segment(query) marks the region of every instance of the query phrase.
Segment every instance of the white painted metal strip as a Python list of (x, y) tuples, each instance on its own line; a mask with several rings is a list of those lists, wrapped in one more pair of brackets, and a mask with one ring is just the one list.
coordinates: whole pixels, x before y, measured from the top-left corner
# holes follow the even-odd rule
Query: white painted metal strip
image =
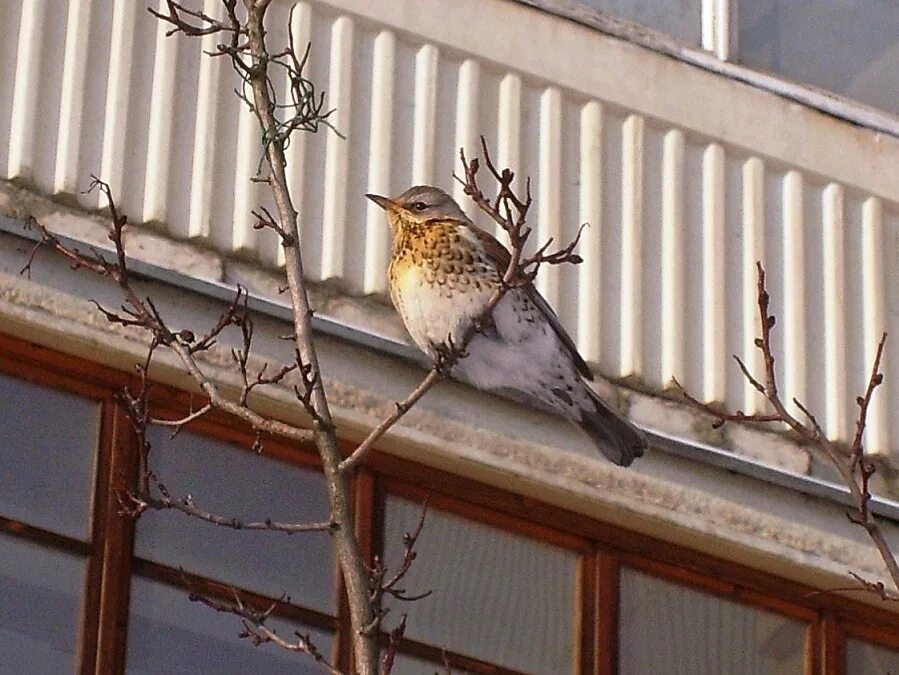
[[(523, 168), (521, 164), (521, 106), (522, 84), (520, 76), (511, 72), (503, 77), (499, 87), (497, 108), (497, 166), (502, 167), (508, 167), (517, 173), (513, 184), (516, 188), (522, 184), (519, 173)], [(494, 224), (494, 233), (501, 241), (505, 241), (503, 230), (498, 224)]]
[(17, 50), (15, 55), (16, 63), (9, 133), (9, 147), (6, 177), (11, 178), (19, 176), (30, 178), (35, 160), (34, 153), (39, 85), (40, 85), (41, 39), (46, 11), (46, 0), (33, 0), (22, 4)]
[(703, 400), (725, 402), (726, 393), (725, 330), (726, 326), (725, 291), (724, 204), (724, 151), (721, 145), (713, 143), (706, 148), (703, 155), (703, 225), (702, 229), (703, 289)]
[[(764, 365), (761, 352), (755, 344), (755, 339), (761, 336), (761, 323), (758, 310), (757, 277), (756, 263), (760, 262), (765, 266), (765, 217), (764, 164), (761, 159), (753, 157), (744, 162), (742, 170), (742, 221), (743, 237), (742, 260), (742, 311), (743, 359), (745, 365), (754, 376), (762, 381)], [(750, 414), (763, 411), (765, 407), (764, 397), (746, 380), (744, 384), (744, 410)]]
[(686, 306), (685, 299), (684, 240), (685, 234), (684, 202), (685, 182), (685, 138), (683, 132), (675, 129), (667, 132), (664, 136), (662, 178), (662, 237), (661, 282), (662, 290), (661, 324), (662, 340), (661, 359), (662, 363), (661, 381), (665, 387), (675, 379), (683, 384), (685, 368), (685, 338), (684, 327)]
[(56, 153), (54, 183), (53, 189), (55, 193), (73, 194), (77, 192), (78, 184), (81, 177), (78, 172), (78, 161), (82, 138), (81, 134), (84, 103), (84, 86), (87, 69), (87, 49), (89, 42), (89, 32), (92, 0), (70, 0), (67, 17), (58, 131)]
[[(103, 133), (100, 178), (113, 186), (123, 185), (123, 173), (129, 105), (129, 96), (135, 25), (135, 13), (138, 8), (137, 4), (128, 0), (116, 0), (113, 7), (112, 22)], [(105, 198), (98, 194), (96, 204), (102, 207), (106, 206)]]
[(791, 402), (794, 397), (804, 404), (808, 404), (806, 396), (806, 373), (807, 361), (805, 284), (803, 177), (798, 171), (787, 171), (783, 183), (783, 285), (784, 385), (783, 389), (785, 401), (795, 414), (802, 414)]
[[(884, 281), (886, 277), (884, 238), (884, 220), (882, 204), (878, 198), (872, 197), (865, 200), (862, 209), (862, 268), (863, 344), (865, 384), (874, 360), (877, 346), (882, 334), (887, 328), (886, 295)], [(883, 383), (878, 387), (868, 410), (865, 446), (869, 454), (886, 455), (890, 449), (890, 407), (891, 395), (889, 378), (885, 377)]]
[(412, 180), (415, 185), (433, 185), (433, 166), (435, 141), (437, 78), (439, 58), (439, 51), (434, 45), (426, 44), (419, 49), (415, 59), (414, 103), (414, 119), (412, 161)]
[[(561, 186), (560, 182), (561, 158), (561, 95), (558, 89), (551, 87), (542, 92), (540, 103), (539, 164), (536, 201), (538, 209), (537, 218), (536, 239), (535, 243), (539, 246), (552, 239), (551, 250), (567, 243), (562, 241), (560, 215)], [(544, 265), (540, 271), (535, 282), (536, 286), (552, 307), (558, 308), (560, 300), (560, 267)]]
[[(165, 37), (170, 27), (166, 22), (157, 20), (152, 85), (149, 103), (150, 108), (147, 149), (147, 156), (142, 219), (146, 222), (153, 221), (165, 222), (166, 217), (169, 168), (171, 153), (175, 87), (175, 71), (178, 42), (176, 37)], [(165, 0), (159, 0), (158, 11), (163, 14), (167, 12)]]
[[(471, 158), (480, 155), (480, 145), (478, 141), (478, 108), (480, 69), (478, 61), (467, 58), (460, 66), (458, 73), (455, 119), (454, 170), (458, 175), (463, 176), (464, 172), (458, 153), (460, 148), (464, 148), (467, 157)], [(476, 209), (472, 201), (465, 196), (463, 186), (457, 181), (453, 181), (453, 196), (457, 203), (472, 217)]]
[[(207, 56), (207, 52), (213, 52), (221, 36), (212, 34), (203, 36), (200, 46), (201, 52), (199, 66), (197, 90), (197, 106), (195, 118), (195, 140), (193, 151), (188, 226), (187, 231), (179, 234), (188, 237), (208, 237), (211, 229), (212, 201), (216, 162), (216, 132), (219, 122), (219, 103), (223, 58)], [(221, 0), (205, 0), (203, 10), (209, 16), (218, 19), (224, 14)]]
[[(238, 113), (233, 190), (233, 203), (231, 237), (231, 249), (235, 251), (255, 248), (261, 239), (259, 231), (252, 229), (255, 221), (250, 212), (258, 207), (258, 185), (250, 180), (255, 177), (263, 151), (260, 127), (255, 114), (244, 101), (239, 101)], [(249, 86), (245, 95), (250, 96)]]
[(823, 330), (825, 368), (824, 379), (825, 419), (824, 428), (829, 438), (842, 440), (848, 437), (846, 350), (844, 229), (844, 198), (842, 185), (831, 183), (822, 192), (823, 240), (823, 281), (824, 303)]
[(735, 39), (737, 31), (732, 29), (732, 23), (737, 18), (731, 4), (734, 0), (702, 0), (701, 18), (702, 26), (702, 47), (711, 52), (718, 58), (722, 60), (728, 60), (735, 51)]
[[(298, 221), (298, 232), (301, 246), (304, 219), (307, 211), (305, 203), (305, 186), (307, 134), (301, 131), (294, 131), (290, 137), (285, 149), (286, 175)], [(296, 49), (303, 54), (311, 39), (312, 21), (312, 8), (309, 2), (298, 2), (293, 8), (289, 27)], [(291, 101), (291, 93), (287, 82), (284, 97), (285, 102)], [(284, 263), (283, 249), (279, 255), (278, 265)], [(311, 52), (305, 68), (311, 68)], [(329, 129), (323, 129), (321, 133), (329, 134), (334, 133)]]
[(631, 115), (625, 121), (622, 128), (622, 180), (621, 193), (622, 197), (621, 290), (621, 315), (619, 376), (624, 377), (641, 374), (643, 365), (642, 334), (643, 307), (642, 288), (643, 258), (642, 253), (643, 223), (643, 157), (644, 121), (641, 116)]
[[(323, 211), (322, 254), (322, 279), (343, 276), (345, 255), (346, 227), (347, 167), (349, 147), (346, 140), (333, 133), (326, 135), (325, 188)], [(331, 35), (330, 66), (328, 89), (328, 108), (334, 111), (329, 120), (339, 132), (348, 138), (350, 133), (352, 67), (354, 23), (348, 16), (341, 16), (332, 24)]]
[(602, 329), (601, 252), (603, 226), (602, 217), (603, 187), (602, 182), (602, 156), (603, 110), (600, 102), (592, 101), (583, 106), (580, 115), (580, 159), (579, 214), (580, 222), (589, 224), (582, 234), (580, 250), (584, 262), (579, 267), (577, 341), (579, 350), (587, 361), (599, 362)]
[[(382, 31), (375, 39), (373, 49), (371, 122), (369, 142), (368, 189), (371, 193), (391, 196), (391, 157), (393, 130), (396, 37), (389, 31)], [(390, 236), (383, 210), (377, 205), (367, 200), (365, 240), (365, 263), (363, 289), (365, 293), (382, 292), (386, 290), (386, 273), (390, 252)]]

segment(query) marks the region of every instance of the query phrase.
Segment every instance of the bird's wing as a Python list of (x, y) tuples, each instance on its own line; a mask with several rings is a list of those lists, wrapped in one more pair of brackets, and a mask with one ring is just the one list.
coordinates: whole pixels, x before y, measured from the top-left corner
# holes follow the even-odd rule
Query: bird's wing
[[(529, 284), (523, 289), (545, 317), (571, 356), (577, 369), (584, 378), (593, 381), (593, 374), (584, 360), (578, 352), (576, 345), (561, 323), (558, 317), (550, 305), (542, 296), (533, 284)], [(482, 246), (486, 254), (495, 264), (499, 273), (503, 274), (508, 267), (511, 255), (504, 245), (489, 233), (472, 224), (466, 226)]]

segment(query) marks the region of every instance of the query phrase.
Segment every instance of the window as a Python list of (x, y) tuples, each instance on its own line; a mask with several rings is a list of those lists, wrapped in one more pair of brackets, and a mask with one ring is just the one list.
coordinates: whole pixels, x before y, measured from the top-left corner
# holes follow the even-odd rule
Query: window
[(656, 0), (580, 0), (581, 3), (606, 13), (642, 24), (662, 33), (666, 33), (692, 45), (699, 46), (701, 42), (701, 26), (702, 0), (667, 0), (663, 3)]
[(899, 7), (894, 0), (806, 0), (800, 3), (793, 0), (739, 0), (739, 61), (751, 67), (771, 71), (796, 81), (818, 86), (899, 115)]
[[(391, 604), (391, 618), (408, 611), (410, 624), (393, 672), (415, 674), (440, 671), (446, 658), (455, 670), (474, 673), (811, 672), (888, 673), (899, 664), (899, 617), (844, 598), (810, 593), (808, 588), (382, 453), (375, 453), (355, 483), (356, 510), (365, 551), (380, 552), (394, 569), (403, 550), (402, 535), (416, 528), (424, 501), (429, 505), (412, 572), (403, 582), (409, 592), (434, 591), (420, 602)], [(286, 592), (272, 616), (272, 627), (286, 634), (309, 633), (319, 649), (339, 665), (348, 663), (347, 610), (337, 599), (338, 579), (327, 535), (231, 532), (172, 513), (146, 513), (136, 521), (119, 517), (116, 494), (135, 474), (131, 434), (112, 397), (129, 376), (0, 336), (0, 483), (0, 669), (14, 663), (17, 672), (223, 672), (318, 672), (309, 658), (239, 640), (240, 620), (188, 600), (189, 591), (224, 600), (236, 585), (246, 602), (262, 610)], [(196, 504), (240, 517), (321, 518), (325, 506), (316, 455), (310, 450), (267, 441), (262, 457), (248, 451), (254, 438), (225, 417), (203, 418), (174, 439), (154, 429), (152, 466), (173, 494), (191, 494)], [(188, 396), (159, 386), (160, 398), (174, 416), (189, 408)]]
[[(578, 4), (593, 8), (611, 16), (624, 18), (675, 38), (680, 43), (704, 49), (720, 58), (781, 76), (786, 80), (826, 90), (883, 110), (894, 115), (899, 115), (899, 23), (899, 12), (895, 0), (735, 0), (577, 0)], [(580, 13), (561, 4), (556, 11), (579, 18)]]

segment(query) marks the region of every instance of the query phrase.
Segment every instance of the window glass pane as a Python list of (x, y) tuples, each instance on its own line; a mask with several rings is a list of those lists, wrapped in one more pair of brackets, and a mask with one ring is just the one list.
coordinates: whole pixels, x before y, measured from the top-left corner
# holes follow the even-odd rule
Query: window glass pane
[[(213, 525), (174, 511), (150, 512), (140, 516), (137, 525), (135, 551), (138, 556), (246, 588), (271, 597), (290, 596), (295, 603), (333, 614), (335, 588), (334, 564), (330, 536), (325, 532), (291, 534), (269, 531), (237, 531)], [(254, 453), (235, 446), (184, 431), (172, 440), (167, 430), (154, 427), (149, 435), (153, 445), (149, 465), (174, 497), (192, 496), (198, 508), (220, 515), (258, 521), (268, 518), (288, 522), (325, 521), (329, 517), (322, 474)]]
[(726, 673), (733, 675), (764, 673), (775, 675), (803, 674), (806, 624), (772, 613), (735, 603), (626, 568), (621, 573), (619, 620), (619, 671), (622, 675), (660, 672), (696, 675)]
[(847, 666), (847, 672), (857, 675), (870, 675), (899, 674), (899, 651), (850, 638), (847, 642), (846, 648)]
[(899, 115), (899, 8), (895, 0), (803, 0), (739, 0), (739, 57), (746, 65), (775, 72), (797, 81), (822, 87)]
[[(391, 671), (391, 675), (441, 675), (446, 672), (446, 668), (442, 663), (438, 664), (407, 655), (398, 653), (395, 658), (393, 667)], [(451, 671), (455, 674), (461, 673), (456, 668)]]
[(0, 533), (0, 637), (0, 666), (15, 664), (15, 673), (74, 673), (86, 565), (85, 560), (70, 554), (53, 550)]
[[(410, 638), (531, 673), (563, 673), (572, 671), (573, 625), (577, 557), (575, 553), (460, 518), (431, 508), (416, 548), (417, 556), (402, 585), (411, 595), (432, 589), (432, 595), (413, 603), (392, 603), (391, 617), (397, 618), (406, 611), (409, 615), (406, 634)], [(395, 570), (403, 554), (403, 534), (414, 530), (420, 516), (421, 506), (396, 498), (387, 498), (384, 559)]]
[(606, 13), (636, 22), (694, 45), (699, 45), (701, 41), (701, 8), (702, 0), (667, 0), (663, 2), (656, 0), (578, 0), (579, 3), (592, 7)]
[[(132, 583), (126, 672), (134, 674), (189, 673), (194, 675), (228, 673), (303, 674), (321, 673), (322, 669), (306, 654), (290, 652), (271, 644), (254, 647), (251, 639), (239, 638), (242, 628), (240, 617), (218, 612), (200, 603), (190, 601), (186, 590), (175, 588), (155, 581), (134, 577)], [(315, 646), (328, 659), (331, 655), (333, 636), (326, 632), (272, 618), (265, 623), (285, 639), (291, 639), (295, 631), (310, 635)]]
[(96, 450), (98, 443), (100, 404), (96, 402), (0, 374), (0, 515), (85, 541), (89, 536), (89, 525)]

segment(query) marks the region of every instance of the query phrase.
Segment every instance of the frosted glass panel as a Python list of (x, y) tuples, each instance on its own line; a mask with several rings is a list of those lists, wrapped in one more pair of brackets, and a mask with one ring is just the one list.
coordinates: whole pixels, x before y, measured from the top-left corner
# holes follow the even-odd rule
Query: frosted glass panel
[(0, 534), (0, 671), (13, 666), (18, 675), (28, 675), (42, 673), (70, 673), (75, 671), (78, 634), (86, 564), (84, 560), (73, 555), (49, 549), (5, 535)]
[(1, 515), (81, 540), (88, 540), (96, 450), (98, 443), (100, 405), (96, 402), (0, 374), (0, 511)]
[[(447, 671), (443, 664), (432, 663), (418, 658), (403, 654), (397, 654), (391, 671), (391, 675), (441, 675)], [(453, 669), (453, 674), (459, 674), (461, 671)]]
[[(126, 673), (137, 675), (188, 675), (219, 675), (223, 673), (310, 674), (323, 672), (308, 655), (289, 652), (271, 644), (254, 647), (250, 640), (238, 637), (242, 629), (241, 620), (235, 616), (217, 612), (206, 606), (189, 600), (187, 591), (134, 576), (131, 592)], [(333, 638), (329, 633), (271, 618), (266, 624), (287, 640), (292, 638), (294, 631), (311, 635), (313, 643), (325, 657), (330, 657)]]
[[(573, 627), (577, 554), (457, 517), (431, 508), (416, 549), (418, 555), (402, 587), (413, 594), (432, 589), (433, 594), (416, 603), (393, 603), (391, 616), (396, 617), (406, 611), (409, 615), (406, 634), (410, 638), (530, 673), (563, 673), (572, 671)], [(414, 529), (420, 516), (420, 505), (396, 498), (387, 498), (384, 554), (388, 565), (395, 569), (402, 556), (403, 534)]]
[(899, 650), (895, 650), (854, 639), (848, 639), (846, 647), (847, 667), (847, 672), (856, 675), (899, 675)]
[(761, 672), (772, 675), (803, 674), (806, 625), (773, 613), (738, 604), (626, 568), (621, 573), (619, 620), (619, 675), (654, 673), (695, 675), (727, 673), (731, 675), (755, 675)]
[(701, 0), (666, 0), (662, 2), (658, 0), (578, 0), (579, 3), (592, 7), (606, 13), (636, 22), (680, 39), (697, 46), (701, 40)]
[(775, 72), (797, 81), (822, 87), (899, 115), (899, 5), (893, 0), (739, 0), (739, 58), (746, 65)]
[[(266, 531), (236, 531), (212, 525), (176, 512), (147, 512), (137, 521), (136, 554), (140, 557), (186, 569), (201, 575), (237, 585), (275, 598), (285, 593), (297, 604), (333, 614), (335, 589), (334, 562), (329, 534), (322, 532), (295, 534)], [(167, 431), (155, 427), (150, 435), (153, 446), (149, 465), (174, 496), (191, 495), (198, 507), (220, 515), (248, 520), (272, 519), (288, 522), (325, 521), (328, 513), (323, 480), (319, 474), (218, 441), (187, 432), (180, 433), (173, 441)]]

